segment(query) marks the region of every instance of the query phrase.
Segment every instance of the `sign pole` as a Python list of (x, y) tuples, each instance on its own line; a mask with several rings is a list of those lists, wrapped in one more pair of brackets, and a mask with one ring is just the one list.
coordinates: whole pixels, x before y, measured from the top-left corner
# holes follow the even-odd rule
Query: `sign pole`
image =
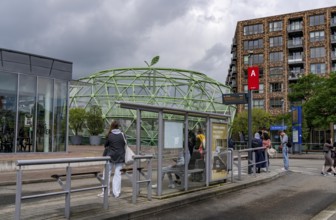
[[(252, 90), (248, 90), (248, 148), (252, 148), (252, 98), (253, 100), (252, 94)], [(251, 159), (252, 161), (252, 152), (250, 151), (248, 151), (248, 174), (251, 174), (252, 172)]]
[[(250, 68), (249, 66), (248, 68), (248, 148), (252, 148), (252, 116), (253, 90), (259, 90), (259, 69), (257, 66), (255, 67), (252, 66), (252, 57), (253, 51), (249, 51)], [(252, 158), (252, 153), (250, 150), (248, 153), (248, 174), (252, 174), (252, 168), (251, 164)]]

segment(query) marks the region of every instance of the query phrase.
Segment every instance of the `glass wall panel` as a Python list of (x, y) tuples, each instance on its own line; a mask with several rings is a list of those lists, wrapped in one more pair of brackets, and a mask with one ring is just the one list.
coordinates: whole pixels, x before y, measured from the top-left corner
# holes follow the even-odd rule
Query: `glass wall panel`
[(17, 107), (17, 74), (12, 74), (5, 72), (0, 72), (0, 152), (6, 152), (4, 153), (14, 152), (15, 136), (16, 115)]
[(34, 147), (33, 143), (35, 143), (35, 137), (34, 133), (36, 126), (35, 119), (36, 91), (36, 77), (23, 74), (19, 76), (19, 96), (18, 113), (19, 111), (18, 118), (18, 122), (17, 127), (18, 125), (17, 148), (17, 152), (23, 151), (30, 152), (34, 152), (35, 147)]
[(64, 151), (66, 150), (65, 145), (66, 147), (66, 122), (67, 116), (66, 118), (67, 108), (67, 101), (66, 103), (67, 97), (68, 87), (66, 82), (62, 81), (55, 80), (55, 87), (54, 108), (54, 124), (53, 129), (54, 138), (53, 136), (54, 143), (54, 147), (53, 151), (56, 152), (60, 151)]
[(51, 152), (52, 140), (52, 132), (51, 128), (53, 116), (53, 80), (45, 78), (38, 78), (37, 111), (37, 118), (36, 141), (36, 152)]

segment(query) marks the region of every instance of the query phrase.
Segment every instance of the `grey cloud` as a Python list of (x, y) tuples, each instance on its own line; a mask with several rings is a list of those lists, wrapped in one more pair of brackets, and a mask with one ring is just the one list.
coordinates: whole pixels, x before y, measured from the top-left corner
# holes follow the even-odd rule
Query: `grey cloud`
[[(283, 1), (271, 0), (266, 2), (262, 0), (249, 1), (183, 0), (102, 0), (97, 1), (87, 0), (2, 0), (0, 10), (1, 17), (0, 22), (1, 34), (0, 47), (72, 61), (74, 65), (74, 78), (82, 77), (94, 72), (110, 68), (145, 66), (143, 60), (149, 60), (156, 55), (162, 56), (158, 65), (163, 66), (190, 69), (204, 73), (224, 83), (231, 56), (230, 48), (235, 28), (236, 22), (240, 20), (251, 19), (261, 16), (267, 16), (319, 7), (324, 7), (335, 4), (332, 0), (318, 1), (308, 0), (304, 1), (281, 0)], [(200, 33), (203, 28), (208, 31)]]

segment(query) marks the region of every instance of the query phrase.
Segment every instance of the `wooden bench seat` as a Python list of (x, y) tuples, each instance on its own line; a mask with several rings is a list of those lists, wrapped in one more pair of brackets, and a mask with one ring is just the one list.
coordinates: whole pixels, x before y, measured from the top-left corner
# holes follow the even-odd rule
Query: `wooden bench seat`
[[(102, 181), (102, 180), (100, 176), (99, 175), (100, 171), (92, 171), (90, 172), (85, 172), (75, 173), (71, 173), (71, 176), (81, 176), (94, 175), (101, 183)], [(55, 179), (64, 190), (65, 188), (65, 184), (64, 184), (62, 179), (61, 178), (61, 177), (65, 177), (68, 175), (64, 174), (54, 174), (50, 176)]]
[[(101, 171), (93, 171), (91, 172), (84, 172), (76, 173), (72, 173), (71, 176), (79, 176), (90, 175), (94, 175), (96, 178), (100, 172)], [(62, 177), (64, 177), (67, 175), (65, 174), (54, 174), (52, 175), (51, 176), (51, 177), (56, 179), (56, 180)]]

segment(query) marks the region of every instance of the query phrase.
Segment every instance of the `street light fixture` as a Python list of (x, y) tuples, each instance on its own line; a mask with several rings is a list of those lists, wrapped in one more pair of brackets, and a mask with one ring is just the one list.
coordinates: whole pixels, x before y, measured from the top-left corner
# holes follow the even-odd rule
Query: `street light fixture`
[(282, 126), (284, 130), (284, 99), (281, 99), (282, 107)]

